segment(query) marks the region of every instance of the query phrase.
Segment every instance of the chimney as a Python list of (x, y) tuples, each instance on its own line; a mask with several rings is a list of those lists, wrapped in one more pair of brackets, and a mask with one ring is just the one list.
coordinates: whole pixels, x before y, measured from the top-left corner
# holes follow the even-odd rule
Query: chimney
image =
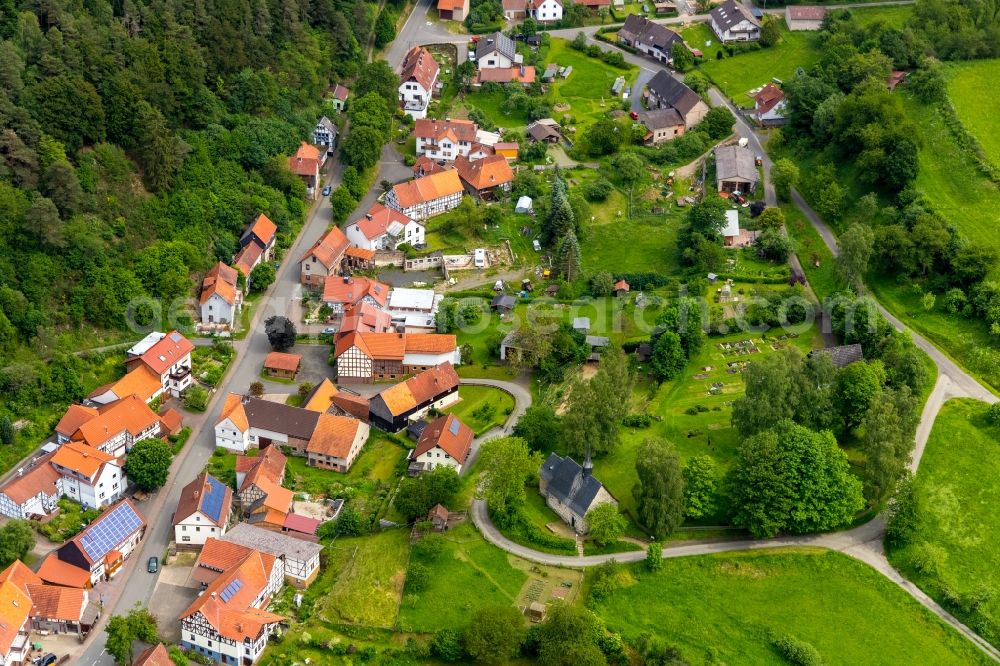
[(212, 599), (217, 597), (217, 593), (213, 591), (211, 594)]
[(350, 277), (348, 276), (344, 276), (343, 279), (343, 283), (345, 284), (349, 284), (350, 282)]

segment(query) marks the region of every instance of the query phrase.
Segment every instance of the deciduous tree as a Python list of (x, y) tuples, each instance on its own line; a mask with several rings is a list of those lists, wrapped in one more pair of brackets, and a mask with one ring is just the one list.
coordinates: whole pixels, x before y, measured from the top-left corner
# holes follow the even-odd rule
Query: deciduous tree
[(602, 503), (587, 513), (586, 519), (589, 529), (588, 534), (597, 544), (604, 545), (617, 541), (624, 534), (628, 522), (618, 509), (617, 505), (610, 503)]
[(706, 455), (699, 455), (691, 458), (687, 461), (683, 468), (685, 515), (690, 518), (696, 519), (703, 518), (710, 515), (715, 511), (716, 479), (715, 465), (713, 459)]
[(17, 560), (22, 560), (35, 545), (35, 534), (29, 523), (23, 520), (10, 520), (0, 528), (0, 567), (5, 567)]
[(465, 629), (463, 638), (466, 652), (478, 662), (490, 664), (506, 663), (518, 656), (522, 644), (526, 636), (526, 630), (523, 617), (514, 607), (508, 605), (482, 607), (473, 612), (469, 625)]
[(160, 488), (166, 482), (172, 460), (172, 455), (169, 445), (160, 439), (145, 439), (136, 443), (129, 453), (126, 461), (125, 470), (128, 479), (136, 485), (140, 490), (150, 491)]
[(635, 465), (638, 481), (633, 490), (637, 505), (638, 520), (656, 539), (660, 540), (671, 534), (682, 522), (685, 508), (684, 503), (684, 483), (678, 455), (672, 445), (666, 441), (658, 438), (648, 438), (643, 443), (638, 452)]
[(295, 344), (297, 333), (295, 326), (288, 318), (281, 316), (272, 316), (265, 321), (265, 331), (269, 342), (274, 350), (283, 352), (288, 350)]
[(512, 520), (525, 500), (525, 484), (531, 476), (537, 473), (540, 463), (537, 454), (532, 453), (524, 440), (518, 437), (505, 437), (489, 440), (482, 445), (480, 456), (483, 471), (478, 489), (478, 496), (484, 499), (494, 519), (501, 523)]
[(269, 262), (261, 262), (252, 269), (250, 277), (250, 287), (252, 291), (260, 293), (265, 291), (274, 283), (276, 276), (276, 271), (274, 265)]

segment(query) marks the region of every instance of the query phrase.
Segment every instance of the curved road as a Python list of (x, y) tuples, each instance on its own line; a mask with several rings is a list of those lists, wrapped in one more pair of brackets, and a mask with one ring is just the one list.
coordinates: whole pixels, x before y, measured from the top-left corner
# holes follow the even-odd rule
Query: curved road
[[(1000, 652), (943, 608), (915, 585), (903, 577), (888, 561), (883, 548), (885, 528), (884, 517), (878, 516), (861, 526), (845, 531), (826, 534), (782, 537), (763, 540), (733, 540), (710, 543), (670, 546), (663, 549), (663, 556), (670, 558), (779, 547), (819, 547), (838, 551), (864, 562), (893, 582), (945, 622), (953, 627), (995, 661), (1000, 662)], [(909, 467), (916, 474), (937, 414), (947, 400), (956, 397), (969, 397), (992, 403), (997, 402), (998, 397), (964, 371), (934, 345), (908, 328), (879, 304), (880, 311), (897, 329), (908, 333), (916, 345), (930, 356), (936, 365), (938, 373), (934, 387), (924, 406), (915, 436), (915, 446)], [(476, 499), (472, 507), (473, 521), (487, 541), (510, 553), (531, 561), (549, 565), (576, 567), (594, 566), (613, 560), (621, 562), (636, 562), (645, 559), (645, 551), (589, 556), (563, 556), (544, 553), (513, 542), (502, 535), (491, 522), (484, 501)], [(757, 135), (733, 106), (716, 88), (710, 90), (711, 104), (727, 106), (735, 115), (737, 134), (748, 139), (754, 150), (763, 157), (765, 199), (772, 204), (776, 202), (773, 186), (770, 180), (771, 160)], [(829, 228), (793, 189), (793, 200), (817, 230), (833, 254), (837, 254), (836, 238)]]

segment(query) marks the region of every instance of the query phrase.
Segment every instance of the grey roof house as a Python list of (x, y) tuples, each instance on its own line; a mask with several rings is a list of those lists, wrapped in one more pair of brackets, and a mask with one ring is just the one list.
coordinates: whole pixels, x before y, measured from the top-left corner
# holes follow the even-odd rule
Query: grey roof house
[(672, 51), (675, 43), (683, 44), (683, 40), (676, 32), (636, 14), (630, 14), (618, 34), (619, 41), (660, 62), (668, 65), (673, 63)]
[(710, 109), (698, 94), (664, 70), (659, 70), (647, 85), (646, 107), (650, 110), (673, 108), (683, 117), (686, 127), (690, 128), (700, 123)]
[(501, 68), (510, 67), (522, 60), (516, 52), (516, 42), (499, 31), (480, 39), (476, 47), (476, 61), (479, 69), (495, 67)]
[(585, 534), (589, 529), (586, 519), (587, 513), (600, 504), (609, 503), (617, 506), (617, 502), (598, 479), (592, 475), (592, 465), (589, 455), (582, 466), (569, 457), (562, 457), (554, 453), (543, 463), (539, 471), (539, 491), (546, 500), (547, 505), (580, 534)]
[(721, 41), (725, 43), (737, 41), (755, 41), (760, 38), (761, 22), (744, 5), (733, 0), (727, 0), (723, 4), (716, 6), (710, 13), (710, 26)]
[(737, 145), (728, 145), (715, 148), (716, 178), (718, 192), (739, 192), (743, 194), (751, 192), (755, 189), (758, 179), (758, 173), (753, 153), (747, 148)]

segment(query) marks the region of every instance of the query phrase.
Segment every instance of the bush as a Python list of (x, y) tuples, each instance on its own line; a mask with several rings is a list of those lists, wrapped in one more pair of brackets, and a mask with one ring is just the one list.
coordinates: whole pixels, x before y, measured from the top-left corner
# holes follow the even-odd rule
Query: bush
[(774, 645), (778, 652), (787, 662), (796, 666), (820, 666), (822, 663), (822, 659), (818, 651), (809, 643), (795, 638), (791, 636), (785, 636), (774, 641)]
[(438, 630), (434, 635), (430, 644), (431, 653), (435, 656), (444, 661), (454, 662), (462, 660), (465, 656), (465, 652), (462, 643), (462, 634), (459, 630), (450, 628)]
[(625, 417), (622, 422), (624, 426), (628, 427), (643, 428), (647, 428), (651, 425), (653, 418), (651, 415), (643, 413), (644, 414), (630, 414)]
[(205, 389), (198, 385), (192, 385), (185, 394), (184, 401), (187, 408), (193, 411), (204, 412), (207, 406), (208, 398), (208, 393)]
[(1000, 426), (1000, 402), (990, 405), (987, 411), (987, 417), (990, 423), (995, 426)]
[(613, 189), (612, 185), (607, 179), (601, 178), (597, 180), (587, 183), (583, 189), (584, 195), (587, 200), (593, 202), (605, 201), (610, 195)]

